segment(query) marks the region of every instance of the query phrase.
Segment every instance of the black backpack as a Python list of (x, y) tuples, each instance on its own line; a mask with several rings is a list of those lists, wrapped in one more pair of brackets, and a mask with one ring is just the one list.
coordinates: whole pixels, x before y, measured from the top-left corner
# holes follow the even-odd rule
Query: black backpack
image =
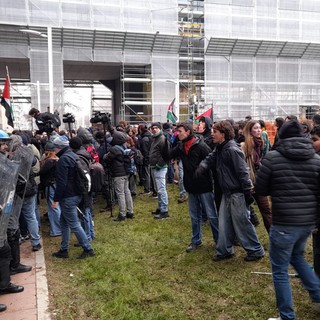
[(89, 169), (87, 164), (85, 164), (83, 160), (82, 162), (79, 157), (74, 158), (70, 155), (66, 154), (67, 157), (71, 159), (76, 164), (75, 167), (75, 173), (74, 178), (75, 190), (81, 195), (87, 195), (91, 190), (91, 178)]

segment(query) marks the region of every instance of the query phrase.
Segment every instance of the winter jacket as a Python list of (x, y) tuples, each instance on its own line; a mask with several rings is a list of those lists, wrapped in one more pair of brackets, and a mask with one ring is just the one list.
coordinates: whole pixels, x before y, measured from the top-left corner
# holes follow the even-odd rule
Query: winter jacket
[(217, 181), (220, 187), (223, 194), (229, 195), (235, 193), (244, 193), (249, 192), (252, 188), (252, 183), (249, 176), (249, 170), (245, 161), (244, 155), (242, 151), (240, 146), (233, 140), (227, 140), (221, 144), (217, 145), (216, 149), (207, 156), (206, 159), (201, 162), (201, 167), (207, 168), (212, 168), (214, 173), (214, 177)]
[(177, 146), (172, 149), (169, 154), (169, 158), (179, 158), (182, 160), (184, 173), (183, 178), (184, 186), (187, 192), (195, 194), (199, 194), (203, 193), (212, 192), (213, 188), (213, 182), (211, 172), (203, 174), (199, 177), (195, 178), (194, 174), (199, 164), (211, 151), (207, 144), (200, 137), (196, 136), (195, 139), (190, 148), (188, 154), (186, 154), (184, 146), (181, 141), (177, 143)]
[[(54, 197), (54, 201), (59, 201), (62, 199), (79, 195), (76, 189), (74, 181), (75, 173), (76, 159), (79, 157), (68, 147), (63, 148), (57, 155), (59, 158), (56, 169), (56, 188)], [(71, 159), (73, 157), (74, 161)]]
[(271, 195), (272, 201), (272, 223), (276, 225), (307, 226), (316, 224), (318, 217), (320, 177), (320, 156), (316, 154), (311, 140), (303, 137), (295, 137), (281, 140), (277, 147), (277, 150), (269, 152), (264, 159), (261, 167), (257, 173), (255, 185), (255, 192), (263, 196)]
[(40, 170), (40, 180), (43, 187), (46, 187), (51, 185), (55, 183), (55, 179), (57, 160), (55, 159), (46, 159)]
[(149, 165), (149, 154), (152, 141), (152, 137), (150, 132), (146, 131), (148, 132), (143, 133), (140, 138), (139, 141), (139, 149), (141, 152), (143, 156), (143, 165), (145, 166)]
[(167, 156), (169, 148), (169, 143), (166, 138), (161, 132), (159, 135), (155, 136), (152, 137), (152, 141), (150, 150), (149, 155), (149, 161), (151, 168), (158, 168), (158, 169), (167, 167), (167, 162), (168, 161), (164, 160), (164, 156)]

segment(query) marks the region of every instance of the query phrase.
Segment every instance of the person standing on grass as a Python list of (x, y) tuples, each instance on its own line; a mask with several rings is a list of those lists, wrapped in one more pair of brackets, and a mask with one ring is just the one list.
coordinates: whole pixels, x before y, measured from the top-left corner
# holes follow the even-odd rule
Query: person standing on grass
[(192, 123), (183, 122), (177, 125), (179, 143), (169, 152), (169, 158), (178, 158), (182, 161), (183, 171), (183, 181), (185, 188), (188, 193), (188, 199), (189, 211), (192, 227), (192, 239), (190, 244), (186, 249), (187, 252), (191, 252), (199, 248), (202, 244), (202, 211), (205, 211), (210, 224), (214, 242), (217, 243), (219, 234), (218, 229), (218, 219), (214, 199), (212, 176), (210, 172), (194, 177), (194, 172), (199, 164), (211, 151), (210, 147), (198, 136), (194, 134)]
[[(246, 162), (249, 168), (250, 178), (253, 183), (255, 182), (255, 176), (261, 165), (261, 162), (266, 153), (264, 142), (262, 138), (262, 132), (260, 122), (255, 120), (251, 120), (246, 123), (243, 132), (245, 141), (241, 143), (241, 147), (244, 153)], [(272, 215), (269, 202), (268, 197), (264, 196), (260, 196), (253, 193), (253, 196), (262, 216), (265, 228), (269, 234), (272, 219)]]
[(56, 155), (54, 151), (54, 146), (52, 142), (47, 142), (45, 146), (45, 154), (43, 158), (40, 162), (40, 176), (41, 184), (44, 189), (45, 194), (47, 203), (48, 216), (50, 228), (50, 236), (53, 237), (61, 236), (61, 231), (60, 222), (61, 210), (59, 205), (55, 209), (51, 207), (53, 200), (55, 190), (56, 186), (56, 166), (59, 159)]
[(151, 134), (148, 130), (148, 128), (146, 124), (140, 124), (138, 127), (138, 131), (139, 135), (138, 140), (138, 148), (141, 152), (143, 157), (143, 162), (141, 166), (141, 170), (140, 181), (144, 189), (144, 190), (143, 194), (148, 195), (148, 196), (152, 194), (151, 189), (150, 165), (149, 160), (150, 146), (151, 148), (152, 138)]
[(60, 250), (51, 255), (58, 258), (68, 258), (69, 256), (68, 249), (69, 251), (70, 230), (74, 233), (80, 245), (83, 249), (82, 254), (77, 259), (82, 259), (94, 256), (95, 254), (87, 237), (78, 219), (78, 206), (83, 198), (79, 193), (75, 184), (76, 176), (76, 169), (78, 157), (69, 147), (69, 142), (67, 136), (59, 136), (53, 142), (55, 147), (55, 151), (59, 159), (57, 163), (56, 172), (56, 188), (52, 204), (52, 208), (56, 208), (60, 205), (61, 211), (60, 224), (62, 235)]
[(249, 206), (253, 201), (251, 193), (252, 187), (252, 183), (249, 176), (249, 172), (241, 148), (234, 140), (234, 130), (229, 121), (222, 121), (213, 125), (212, 139), (217, 145), (216, 149), (205, 158), (200, 164), (195, 174), (196, 177), (208, 173), (211, 168), (214, 172), (214, 177), (218, 182), (222, 192), (222, 198), (219, 210), (219, 236), (216, 250), (217, 254), (212, 260), (219, 261), (234, 257), (234, 250), (233, 245), (236, 238), (248, 254), (244, 259), (246, 261), (255, 261), (261, 259), (264, 255), (264, 250), (257, 236), (256, 231), (250, 220)]
[(150, 149), (149, 158), (150, 166), (152, 171), (152, 175), (154, 179), (156, 186), (158, 198), (158, 206), (155, 212), (151, 212), (156, 215), (153, 217), (156, 219), (162, 219), (169, 218), (168, 207), (168, 196), (166, 188), (166, 177), (168, 166), (167, 162), (164, 158), (164, 154), (167, 154), (169, 147), (169, 142), (163, 134), (161, 128), (162, 127), (160, 122), (155, 122), (151, 124), (152, 138), (153, 138)]
[(111, 147), (108, 153), (104, 156), (104, 160), (111, 173), (114, 180), (114, 185), (115, 193), (117, 197), (119, 206), (119, 212), (118, 216), (113, 220), (118, 222), (123, 221), (127, 218), (128, 219), (133, 219), (134, 217), (132, 196), (129, 187), (129, 175), (126, 160), (124, 152), (127, 148), (126, 143), (127, 135), (123, 132), (117, 131), (113, 131), (112, 136)]
[(270, 251), (269, 255), (272, 268), (273, 281), (276, 295), (277, 306), (281, 318), (269, 318), (269, 320), (281, 319), (290, 320), (296, 319), (293, 305), (291, 289), (288, 271), (289, 263), (295, 268), (304, 286), (308, 291), (313, 303), (314, 308), (320, 313), (320, 280), (305, 260), (304, 253), (307, 240), (319, 220), (320, 165), (320, 157), (316, 154), (311, 140), (303, 137), (302, 127), (297, 120), (291, 120), (283, 124), (279, 132), (279, 143), (276, 150), (267, 154), (262, 162), (262, 165), (256, 176), (255, 189), (256, 193), (263, 196), (271, 196), (273, 216), (269, 237), (270, 241)]
[[(318, 228), (314, 230), (312, 234), (313, 242), (313, 264), (315, 273), (320, 277), (320, 222), (319, 220), (317, 227)], [(316, 125), (310, 132), (312, 141), (313, 141), (313, 146), (317, 154), (320, 155), (320, 125)]]

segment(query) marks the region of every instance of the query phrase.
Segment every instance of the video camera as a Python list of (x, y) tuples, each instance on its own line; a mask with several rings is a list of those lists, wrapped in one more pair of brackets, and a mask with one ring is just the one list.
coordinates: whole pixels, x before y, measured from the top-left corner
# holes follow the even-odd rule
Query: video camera
[(71, 113), (66, 113), (64, 114), (63, 115), (63, 123), (75, 123), (75, 118), (73, 114)]
[(111, 114), (107, 112), (108, 113), (102, 113), (99, 111), (94, 114), (94, 115), (90, 120), (91, 123), (97, 123), (110, 124), (111, 122)]

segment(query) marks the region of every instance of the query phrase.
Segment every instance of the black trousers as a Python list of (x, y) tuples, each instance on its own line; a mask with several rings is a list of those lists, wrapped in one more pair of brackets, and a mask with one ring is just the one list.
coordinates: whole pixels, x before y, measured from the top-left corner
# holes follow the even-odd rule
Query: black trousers
[(10, 268), (11, 254), (11, 250), (9, 245), (6, 241), (4, 245), (4, 246), (0, 248), (0, 289), (4, 289), (7, 288), (10, 282)]
[(19, 241), (20, 235), (20, 231), (19, 229), (17, 230), (8, 229), (7, 231), (7, 235), (8, 243), (11, 249), (11, 256), (12, 258), (10, 263), (10, 267), (17, 267), (20, 263), (20, 246)]
[(314, 234), (313, 232), (313, 251), (314, 269), (315, 273), (320, 277), (320, 226), (319, 224), (318, 229)]

